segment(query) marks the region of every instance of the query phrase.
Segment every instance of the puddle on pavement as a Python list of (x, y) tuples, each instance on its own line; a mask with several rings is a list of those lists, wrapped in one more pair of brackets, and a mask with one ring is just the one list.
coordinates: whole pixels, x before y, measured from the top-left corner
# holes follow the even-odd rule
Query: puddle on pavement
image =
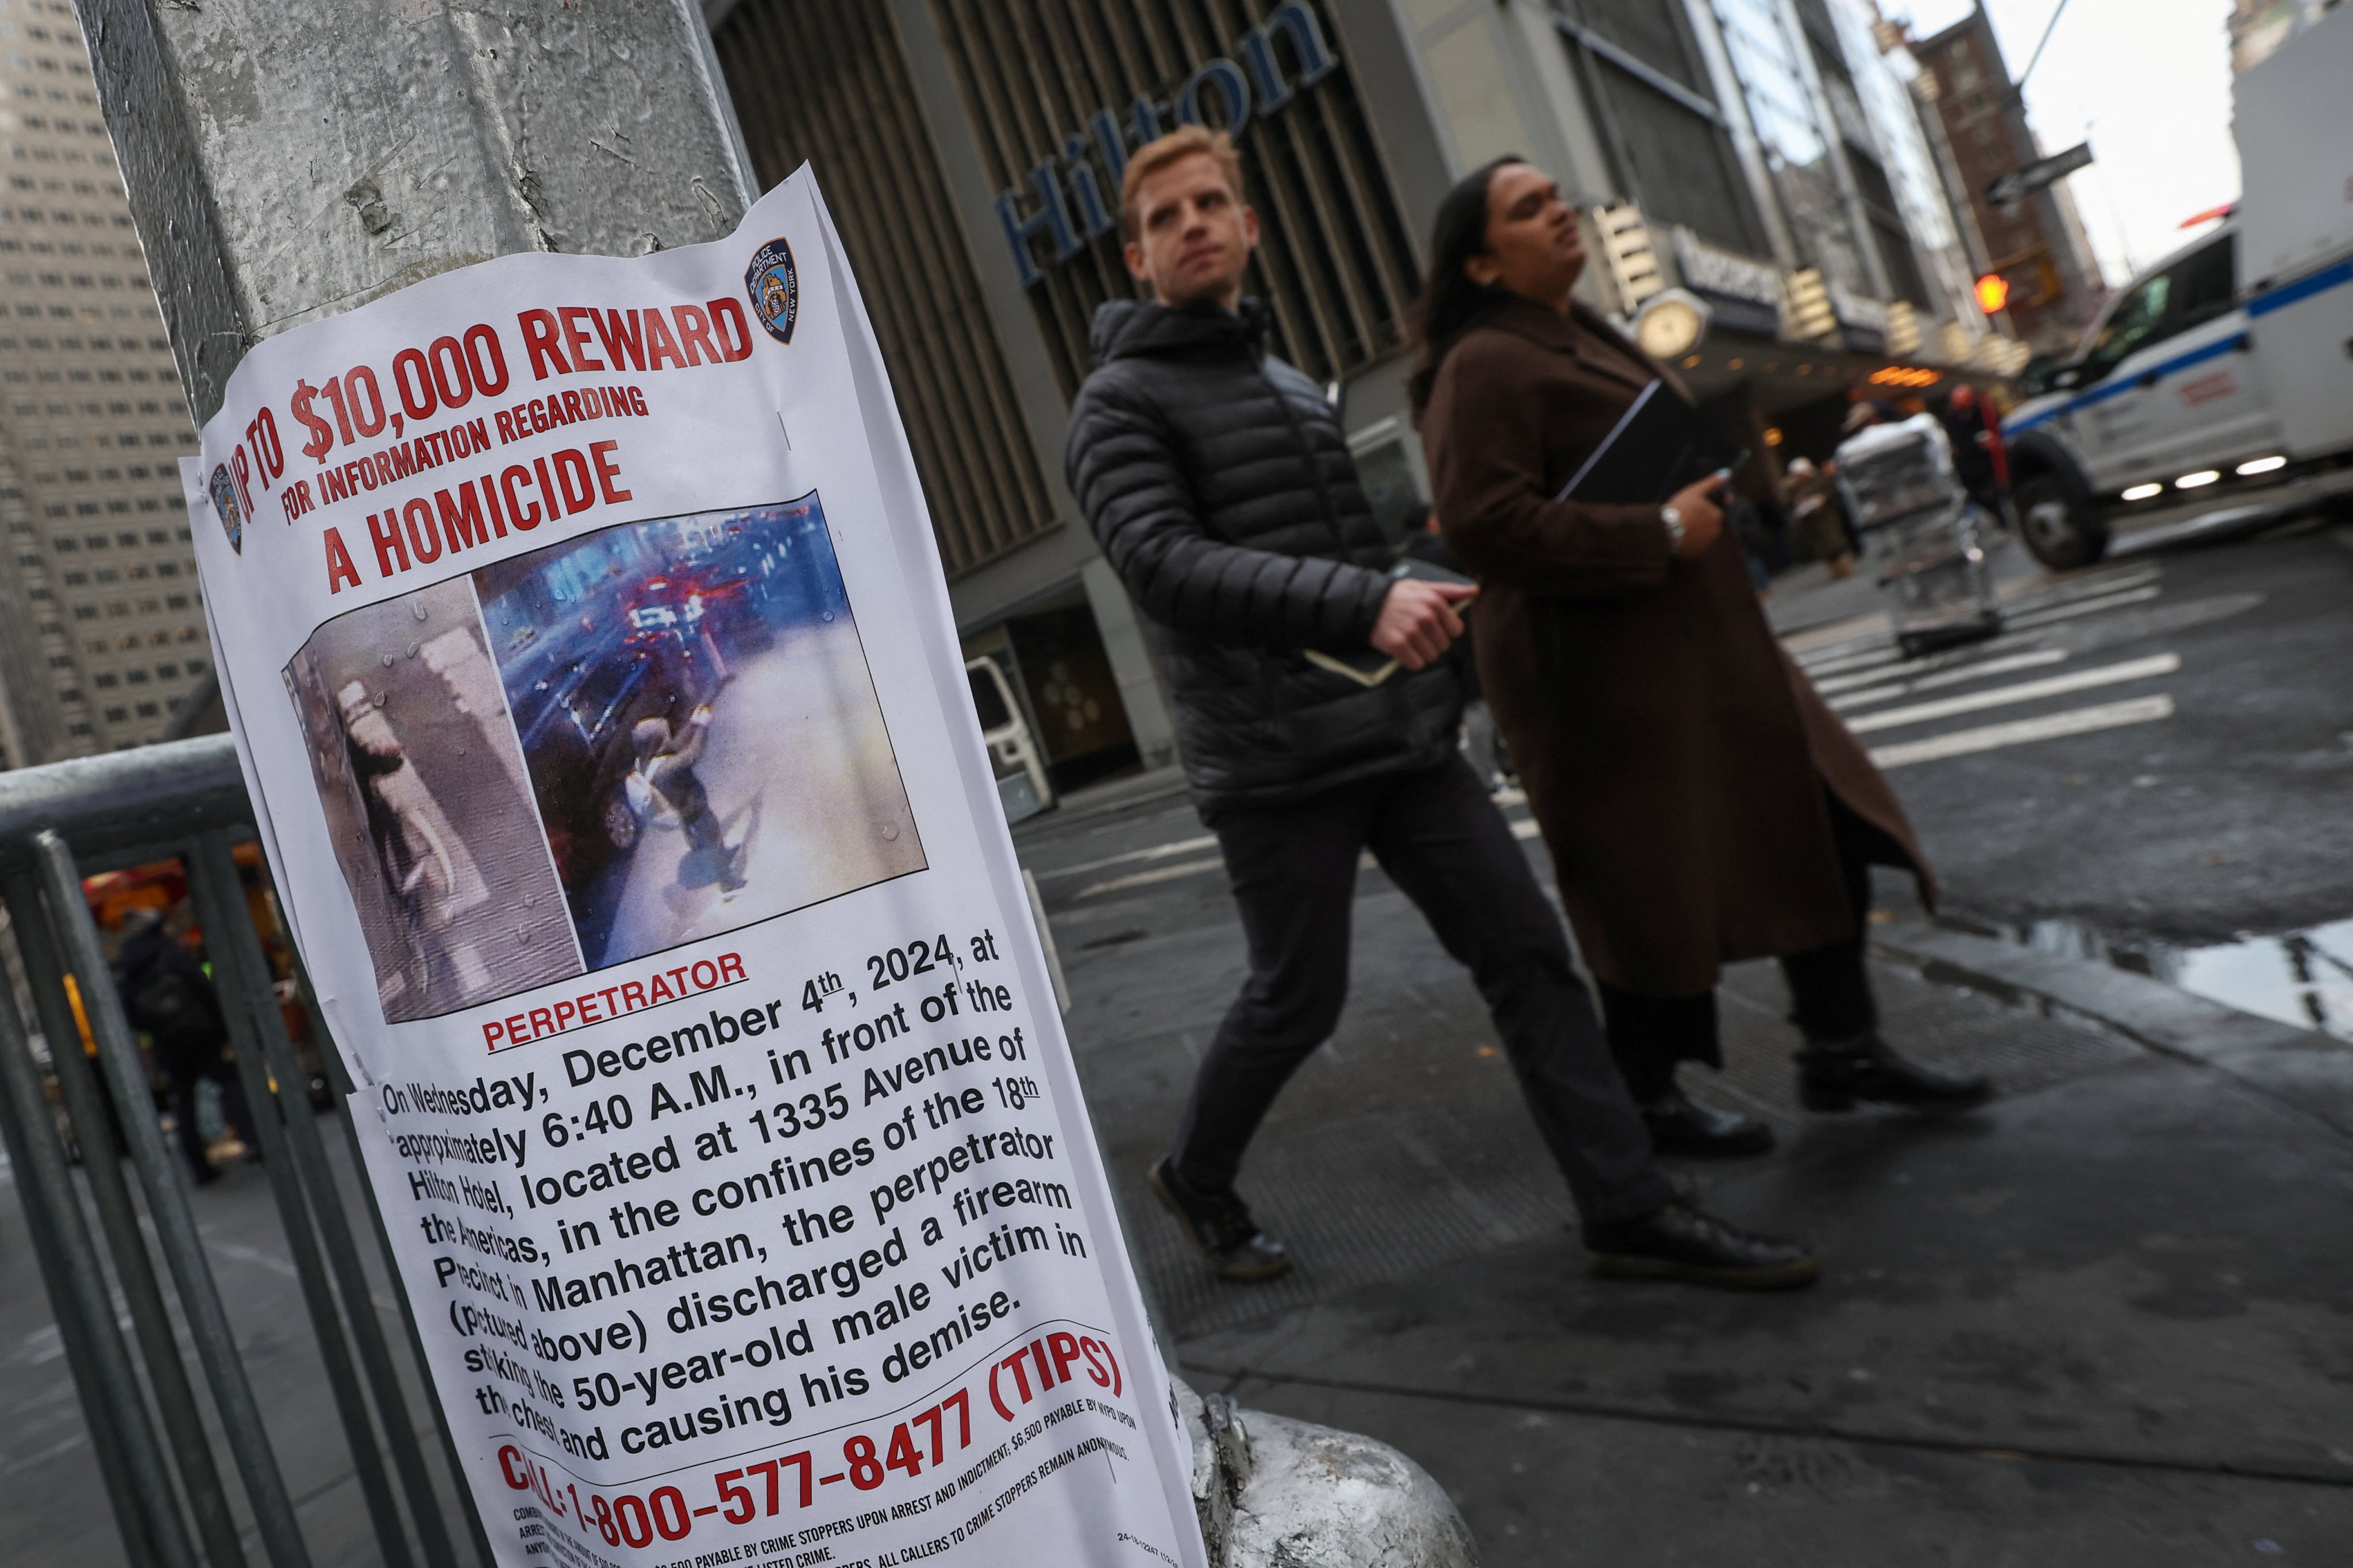
[(2147, 940), (2119, 940), (2081, 921), (2054, 918), (2004, 933), (2037, 951), (2092, 960), (2146, 975), (2253, 1014), (2353, 1040), (2353, 920), (2340, 921), (2280, 935), (2247, 936), (2216, 945), (2179, 946)]

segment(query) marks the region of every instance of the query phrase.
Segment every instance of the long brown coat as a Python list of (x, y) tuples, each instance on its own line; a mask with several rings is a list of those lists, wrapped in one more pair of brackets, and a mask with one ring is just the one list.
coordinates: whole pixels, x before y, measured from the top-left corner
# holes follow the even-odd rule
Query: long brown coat
[(1675, 559), (1657, 507), (1556, 502), (1556, 494), (1653, 376), (1682, 384), (1581, 305), (1568, 317), (1516, 299), (1464, 335), (1441, 363), (1421, 426), (1445, 536), (1485, 589), (1471, 618), (1486, 693), (1556, 862), (1565, 906), (1593, 973), (1626, 989), (1666, 998), (1696, 994), (1715, 984), (1723, 962), (1796, 952), (1847, 939), (1856, 929), (1840, 876), (1823, 784), (1894, 842), (1929, 900), (1935, 886), (1894, 790), (1772, 636), (1730, 531), (1696, 560)]

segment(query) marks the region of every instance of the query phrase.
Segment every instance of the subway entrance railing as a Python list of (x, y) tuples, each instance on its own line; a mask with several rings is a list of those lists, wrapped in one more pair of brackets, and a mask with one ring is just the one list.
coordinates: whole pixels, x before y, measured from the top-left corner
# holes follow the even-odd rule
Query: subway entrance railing
[[(392, 1272), (382, 1226), (342, 1101), (351, 1089), (287, 942), (279, 959), (323, 1064), (325, 1111), (313, 1106), (314, 1077), (301, 1065), (256, 910), (270, 910), (266, 871), (252, 900), (235, 851), (254, 823), (230, 736), (220, 734), (0, 774), (0, 900), (5, 900), (11, 976), (0, 987), (0, 1125), (31, 1240), (127, 1559), (137, 1568), (302, 1568), (312, 1561), (178, 1169), (153, 1112), (150, 1077), (114, 984), (83, 879), (112, 869), (178, 862), (260, 1142), (262, 1163), (380, 1558), (390, 1568), (491, 1562), (436, 1401), (419, 1414), (404, 1382), (422, 1387), (422, 1360), (405, 1293), (395, 1285), (399, 1327), (377, 1306), (369, 1278)], [(61, 1132), (84, 1154), (76, 1167)], [(114, 1158), (118, 1125), (128, 1156)]]

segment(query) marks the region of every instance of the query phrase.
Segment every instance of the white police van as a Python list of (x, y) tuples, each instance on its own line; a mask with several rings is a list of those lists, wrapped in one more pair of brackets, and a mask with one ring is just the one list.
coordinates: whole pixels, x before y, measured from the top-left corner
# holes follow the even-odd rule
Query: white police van
[(2236, 82), (2235, 131), (2242, 155), (2243, 195), (2230, 219), (2120, 289), (2045, 394), (2021, 405), (2004, 423), (2016, 507), (2028, 547), (2050, 567), (2088, 565), (2105, 551), (2111, 528), (2141, 510), (2277, 483), (2353, 458), (2353, 5), (2316, 20)]

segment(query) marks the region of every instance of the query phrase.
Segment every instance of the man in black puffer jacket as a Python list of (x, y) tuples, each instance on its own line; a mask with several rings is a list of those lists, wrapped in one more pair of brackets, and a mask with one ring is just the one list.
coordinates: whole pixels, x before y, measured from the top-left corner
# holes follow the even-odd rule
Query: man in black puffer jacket
[[(1233, 311), (1208, 303), (1173, 309), (1139, 300), (1109, 301), (1095, 315), (1091, 344), (1096, 367), (1074, 405), (1066, 464), (1100, 542), (1151, 626), (1176, 694), (1177, 736), (1192, 793), (1205, 815), (1283, 803), (1358, 779), (1435, 766), (1452, 753), (1462, 694), (1450, 659), (1368, 687), (1307, 662), (1299, 650), (1365, 653), (1395, 584), (1386, 574), (1394, 553), (1371, 516), (1341, 430), (1322, 392), (1305, 374), (1265, 353), (1263, 306), (1245, 298)], [(1411, 588), (1451, 637), (1461, 632), (1441, 592), (1418, 582)]]
[[(1464, 630), (1457, 611), (1475, 589), (1387, 575), (1391, 552), (1373, 521), (1335, 416), (1312, 380), (1265, 353), (1261, 308), (1240, 295), (1257, 222), (1240, 198), (1239, 163), (1226, 137), (1189, 126), (1138, 150), (1124, 175), (1128, 266), (1155, 298), (1102, 306), (1092, 333), (1096, 367), (1074, 402), (1066, 455), (1067, 479), (1100, 543), (1151, 626), (1174, 688), (1180, 744), (1196, 805), (1219, 837), (1250, 946), (1250, 975), (1205, 1058), (1171, 1154), (1154, 1167), (1150, 1183), (1218, 1273), (1233, 1279), (1271, 1279), (1290, 1266), (1282, 1245), (1258, 1228), (1232, 1186), (1250, 1138), (1289, 1076), (1332, 1032), (1345, 999), (1350, 910), (1358, 855), (1368, 848), (1478, 980), (1533, 1112), (1587, 1225), (1649, 1237), (1657, 1274), (1747, 1286), (1799, 1283), (1814, 1270), (1810, 1253), (1742, 1234), (1675, 1203), (1573, 966), (1566, 934), (1508, 827), (1454, 746), (1464, 694), (1445, 650)], [(1375, 672), (1388, 659), (1399, 668), (1369, 684), (1309, 660), (1311, 651)]]

